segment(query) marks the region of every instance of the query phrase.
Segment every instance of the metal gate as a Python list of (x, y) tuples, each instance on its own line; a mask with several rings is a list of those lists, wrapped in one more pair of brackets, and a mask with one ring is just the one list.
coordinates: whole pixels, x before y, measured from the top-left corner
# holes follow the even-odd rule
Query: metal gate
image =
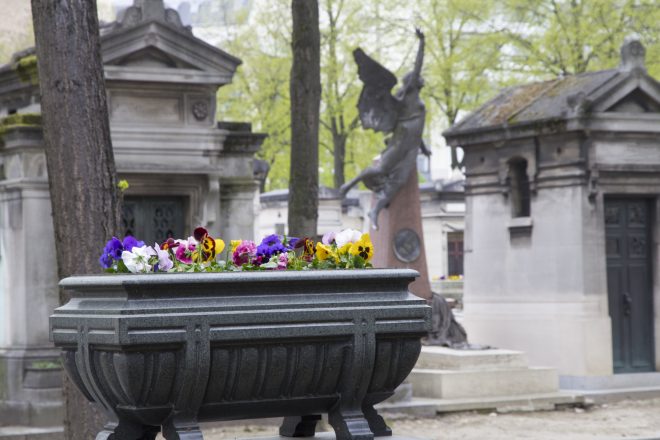
[(161, 243), (170, 237), (179, 238), (184, 238), (184, 217), (185, 201), (183, 197), (139, 196), (132, 196), (124, 198), (122, 224), (125, 235), (132, 235), (150, 245)]
[(609, 311), (612, 323), (614, 373), (646, 372), (655, 370), (654, 360), (652, 266), (651, 241), (651, 205), (648, 200), (636, 198), (611, 199), (605, 201), (606, 250)]

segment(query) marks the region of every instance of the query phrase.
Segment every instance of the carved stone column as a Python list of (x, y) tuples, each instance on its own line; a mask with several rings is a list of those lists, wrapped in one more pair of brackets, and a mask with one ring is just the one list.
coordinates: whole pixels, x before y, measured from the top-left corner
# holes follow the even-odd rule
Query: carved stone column
[(56, 262), (50, 200), (44, 153), (41, 144), (41, 130), (39, 126), (21, 126), (17, 124), (3, 132), (0, 154), (2, 169), (0, 184), (0, 424), (44, 426), (60, 425), (62, 418), (61, 371), (59, 352), (50, 343), (47, 317), (58, 304)]

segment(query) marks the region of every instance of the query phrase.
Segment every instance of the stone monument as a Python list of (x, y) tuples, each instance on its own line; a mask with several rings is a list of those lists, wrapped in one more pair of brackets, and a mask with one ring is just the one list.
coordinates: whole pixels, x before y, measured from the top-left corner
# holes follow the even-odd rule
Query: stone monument
[[(369, 215), (374, 232), (372, 237), (376, 251), (373, 264), (378, 267), (396, 267), (417, 269), (421, 275), (410, 287), (411, 291), (420, 297), (431, 299), (431, 293), (426, 264), (416, 166), (416, 160), (419, 149), (425, 154), (431, 154), (422, 140), (426, 111), (419, 94), (424, 84), (421, 74), (424, 52), (424, 34), (418, 29), (419, 46), (413, 71), (404, 76), (403, 85), (393, 97), (391, 90), (397, 83), (396, 76), (370, 57), (359, 48), (354, 51), (354, 57), (358, 67), (358, 74), (364, 85), (358, 104), (362, 127), (392, 135), (385, 140), (386, 147), (374, 165), (366, 168), (356, 177), (341, 187), (340, 193), (343, 197), (351, 188), (361, 181), (374, 193), (372, 207)], [(378, 215), (385, 209), (382, 219)]]
[[(231, 83), (240, 59), (195, 37), (188, 26), (184, 26), (175, 10), (166, 8), (162, 0), (136, 1), (113, 21), (101, 27), (101, 44), (113, 147), (118, 176), (129, 181), (130, 187), (124, 194), (123, 233), (132, 233), (151, 243), (170, 234), (178, 236), (197, 225), (202, 225), (217, 236), (253, 238), (258, 187), (253, 171), (253, 158), (266, 135), (252, 132), (250, 123), (216, 121), (216, 90)], [(36, 57), (32, 48), (14, 55), (11, 63), (0, 67), (0, 425), (7, 424), (38, 427), (61, 425), (62, 413), (59, 352), (49, 341), (47, 317), (58, 304), (57, 277), (48, 183), (42, 137)]]
[(448, 145), (462, 147), (466, 172), (465, 282), (463, 323), (471, 337), (483, 343), (525, 351), (531, 363), (558, 367), (563, 387), (573, 389), (658, 387), (660, 383), (660, 356), (659, 272), (660, 196), (660, 82), (648, 74), (644, 62), (645, 49), (639, 41), (629, 40), (621, 47), (621, 63), (617, 68), (563, 76), (551, 80), (509, 87), (444, 133)]

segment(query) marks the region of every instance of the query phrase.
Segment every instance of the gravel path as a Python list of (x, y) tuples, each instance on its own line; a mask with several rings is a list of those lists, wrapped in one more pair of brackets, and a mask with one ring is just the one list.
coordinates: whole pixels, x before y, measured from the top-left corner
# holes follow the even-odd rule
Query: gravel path
[[(554, 411), (510, 413), (505, 414), (489, 413), (483, 414), (474, 412), (443, 415), (433, 418), (392, 420), (390, 425), (396, 435), (438, 440), (513, 440), (517, 439), (534, 440), (572, 440), (649, 439), (660, 440), (660, 398), (651, 400), (625, 401), (613, 404), (592, 407), (587, 409), (573, 408)], [(217, 440), (239, 438), (250, 438), (276, 435), (278, 426), (270, 424), (255, 424), (243, 425), (232, 422), (228, 424), (213, 424), (204, 427), (205, 440)]]

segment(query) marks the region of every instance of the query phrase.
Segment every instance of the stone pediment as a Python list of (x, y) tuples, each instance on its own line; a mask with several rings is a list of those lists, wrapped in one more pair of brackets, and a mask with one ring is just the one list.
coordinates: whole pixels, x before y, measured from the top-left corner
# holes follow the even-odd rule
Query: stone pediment
[(652, 78), (645, 74), (629, 77), (601, 96), (595, 99), (591, 106), (590, 110), (593, 114), (603, 112), (610, 113), (660, 113), (660, 84)]
[(219, 86), (230, 82), (241, 60), (218, 48), (213, 46), (194, 36), (189, 27), (183, 26), (174, 10), (162, 8), (162, 1), (146, 1), (141, 7), (133, 6), (120, 17), (118, 21), (105, 26), (101, 38), (102, 54), (107, 79), (213, 84)]
[(198, 68), (190, 64), (183, 60), (173, 57), (169, 54), (155, 47), (149, 47), (142, 50), (132, 53), (117, 61), (115, 65), (128, 66), (151, 67), (161, 68), (165, 67), (186, 69), (201, 70)]

